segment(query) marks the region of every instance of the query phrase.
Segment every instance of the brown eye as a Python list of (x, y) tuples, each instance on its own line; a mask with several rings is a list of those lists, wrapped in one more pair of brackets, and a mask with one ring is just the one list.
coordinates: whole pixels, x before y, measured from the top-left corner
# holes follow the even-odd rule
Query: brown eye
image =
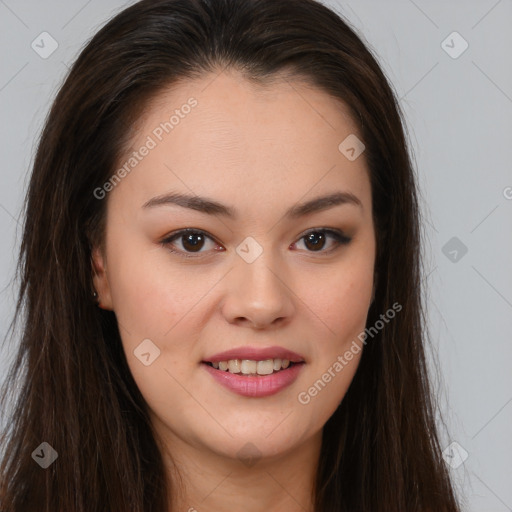
[[(304, 244), (309, 252), (315, 252), (328, 253), (335, 249), (339, 246), (348, 244), (351, 240), (351, 238), (346, 236), (340, 231), (328, 229), (317, 229), (309, 232), (300, 239), (304, 240)], [(326, 241), (330, 238), (335, 240), (334, 246), (331, 249), (323, 250), (326, 244)]]
[[(213, 250), (219, 250), (215, 243), (214, 239), (201, 230), (191, 229), (185, 229), (174, 233), (161, 241), (161, 244), (172, 252), (188, 258), (200, 257), (202, 253), (208, 253), (208, 250), (201, 251), (209, 239), (213, 243)], [(324, 254), (336, 250), (339, 246), (348, 244), (352, 239), (340, 231), (331, 229), (316, 229), (310, 231), (300, 238), (304, 241), (307, 252)], [(329, 239), (334, 240), (334, 246), (327, 250), (323, 250)], [(176, 246), (176, 241), (181, 242), (181, 248)]]
[(204, 243), (204, 235), (199, 233), (188, 233), (190, 234), (181, 235), (182, 244), (185, 250), (195, 252), (199, 251), (202, 247)]
[(314, 251), (320, 250), (324, 247), (326, 239), (325, 235), (321, 232), (312, 232), (304, 237), (306, 246), (310, 249)]
[[(199, 256), (206, 251), (202, 251), (206, 241), (209, 240), (213, 242), (212, 238), (202, 231), (190, 229), (186, 229), (175, 233), (161, 241), (161, 244), (166, 247), (172, 252), (179, 253), (185, 257), (194, 257), (194, 252)], [(181, 247), (174, 249), (176, 241), (181, 243)]]

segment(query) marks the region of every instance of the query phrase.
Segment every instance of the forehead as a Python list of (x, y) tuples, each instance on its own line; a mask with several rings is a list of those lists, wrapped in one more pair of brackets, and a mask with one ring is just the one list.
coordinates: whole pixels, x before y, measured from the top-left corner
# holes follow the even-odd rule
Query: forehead
[(198, 194), (214, 195), (228, 199), (234, 194), (248, 199), (258, 196), (264, 201), (281, 198), (284, 190), (295, 200), (306, 194), (342, 187), (362, 196), (369, 194), (369, 183), (364, 156), (350, 162), (339, 150), (339, 144), (348, 137), (359, 133), (346, 105), (341, 101), (306, 83), (283, 78), (264, 85), (251, 83), (238, 73), (225, 71), (220, 73), (210, 73), (199, 79), (184, 80), (161, 92), (148, 103), (138, 122), (129, 152), (120, 164), (125, 162), (131, 151), (137, 151), (145, 145), (152, 147), (125, 181), (131, 183), (130, 189), (141, 197), (177, 189)]
[(246, 127), (250, 124), (256, 129), (262, 125), (285, 126), (295, 121), (308, 121), (294, 127), (297, 134), (304, 130), (310, 132), (317, 130), (321, 132), (343, 132), (349, 129), (351, 133), (358, 133), (358, 129), (351, 115), (348, 106), (338, 98), (333, 97), (302, 78), (281, 74), (257, 83), (246, 78), (240, 72), (233, 70), (223, 70), (209, 73), (195, 79), (183, 79), (158, 93), (147, 103), (143, 120), (150, 124), (160, 123), (167, 113), (172, 114), (175, 110), (179, 112), (192, 97), (197, 100), (198, 108), (194, 108), (191, 116), (192, 122), (202, 122), (206, 128), (208, 121)]

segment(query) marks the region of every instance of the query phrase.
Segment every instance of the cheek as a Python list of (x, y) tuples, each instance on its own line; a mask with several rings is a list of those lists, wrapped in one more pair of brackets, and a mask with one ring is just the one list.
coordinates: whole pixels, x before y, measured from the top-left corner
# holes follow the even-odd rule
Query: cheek
[[(123, 245), (119, 244), (112, 252), (111, 259), (112, 264), (109, 274), (109, 281), (116, 316), (121, 323), (125, 323), (128, 330), (144, 337), (156, 336), (161, 337), (190, 312), (215, 282), (212, 272), (202, 271), (192, 266), (186, 268), (172, 263), (173, 256), (161, 247), (140, 247), (139, 249), (123, 250)], [(134, 243), (130, 247), (137, 247)]]
[(160, 248), (122, 250), (129, 245), (119, 245), (111, 251), (109, 279), (116, 318), (119, 326), (123, 347), (131, 373), (139, 389), (151, 408), (158, 410), (164, 407), (179, 413), (189, 400), (180, 383), (185, 382), (197, 363), (190, 355), (197, 337), (197, 320), (194, 307), (212, 284), (205, 283), (192, 270), (185, 272), (167, 263), (168, 253)]
[(320, 318), (318, 335), (313, 336), (315, 342), (310, 344), (312, 365), (309, 378), (297, 397), (298, 402), (304, 407), (304, 411), (310, 411), (308, 429), (313, 430), (325, 424), (337, 408), (345, 395), (356, 373), (363, 351), (358, 335), (364, 331), (367, 318), (373, 282), (373, 267), (367, 268), (363, 265), (358, 268), (353, 267), (349, 270), (341, 268), (336, 272), (331, 271), (330, 278), (319, 281), (326, 284), (315, 288), (315, 294), (309, 294), (311, 308), (317, 314), (312, 316)]
[(366, 321), (371, 298), (373, 283), (373, 266), (362, 262), (355, 265), (341, 265), (337, 268), (332, 267), (324, 273), (314, 273), (303, 278), (301, 289), (298, 294), (303, 300), (307, 308), (311, 311), (328, 338), (333, 337), (338, 340), (343, 339), (348, 335), (359, 329), (363, 329)]

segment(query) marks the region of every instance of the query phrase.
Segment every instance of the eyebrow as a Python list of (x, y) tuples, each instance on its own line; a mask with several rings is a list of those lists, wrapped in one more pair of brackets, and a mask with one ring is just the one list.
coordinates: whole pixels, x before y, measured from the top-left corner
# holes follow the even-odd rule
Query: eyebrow
[[(157, 196), (144, 203), (143, 208), (149, 208), (166, 205), (176, 205), (211, 215), (223, 216), (235, 220), (237, 217), (237, 212), (233, 208), (208, 198), (180, 193), (171, 193), (163, 195)], [(307, 202), (297, 204), (288, 209), (283, 216), (289, 219), (296, 219), (314, 213), (326, 210), (339, 205), (349, 204), (364, 208), (359, 198), (350, 192), (344, 192), (340, 191), (326, 195), (317, 197)]]

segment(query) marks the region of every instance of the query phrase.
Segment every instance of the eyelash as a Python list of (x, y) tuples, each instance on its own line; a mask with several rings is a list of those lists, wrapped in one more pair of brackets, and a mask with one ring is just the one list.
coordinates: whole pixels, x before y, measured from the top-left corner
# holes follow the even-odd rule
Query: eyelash
[[(192, 229), (184, 229), (171, 234), (161, 241), (161, 244), (171, 252), (177, 254), (182, 257), (189, 258), (196, 258), (201, 257), (201, 253), (189, 253), (179, 250), (173, 249), (170, 244), (181, 236), (188, 234), (201, 234), (215, 242), (215, 240), (204, 231), (197, 229)], [(337, 243), (335, 247), (326, 251), (322, 250), (318, 251), (306, 251), (312, 253), (330, 253), (340, 248), (340, 246), (349, 244), (351, 242), (352, 238), (345, 235), (342, 231), (326, 228), (316, 228), (308, 231), (299, 238), (299, 241), (306, 237), (312, 233), (327, 233), (331, 235)]]

